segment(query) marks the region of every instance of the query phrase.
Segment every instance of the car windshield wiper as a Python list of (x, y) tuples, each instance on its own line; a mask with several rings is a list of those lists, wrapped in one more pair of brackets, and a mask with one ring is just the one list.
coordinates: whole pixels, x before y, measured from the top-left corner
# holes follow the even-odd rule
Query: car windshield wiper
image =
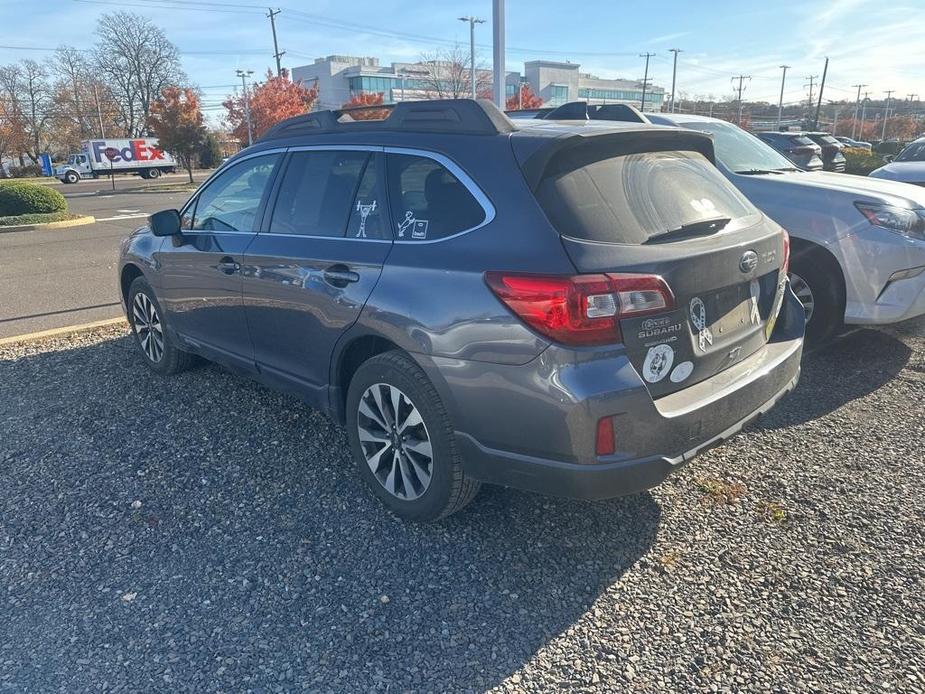
[(755, 169), (739, 170), (734, 172), (737, 174), (744, 175), (756, 175), (777, 174), (782, 173), (783, 170), (779, 169)]
[(731, 218), (721, 217), (692, 222), (649, 238), (645, 243), (650, 244), (654, 244), (677, 239), (681, 237), (706, 236), (717, 232), (723, 229), (731, 220)]

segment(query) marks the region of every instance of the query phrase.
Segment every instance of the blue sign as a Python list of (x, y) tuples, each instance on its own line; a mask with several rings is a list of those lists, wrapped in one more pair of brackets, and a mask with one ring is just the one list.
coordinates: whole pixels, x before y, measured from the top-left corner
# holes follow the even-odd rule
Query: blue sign
[(41, 153), (40, 156), (40, 162), (43, 176), (49, 177), (54, 175), (51, 156), (47, 153)]

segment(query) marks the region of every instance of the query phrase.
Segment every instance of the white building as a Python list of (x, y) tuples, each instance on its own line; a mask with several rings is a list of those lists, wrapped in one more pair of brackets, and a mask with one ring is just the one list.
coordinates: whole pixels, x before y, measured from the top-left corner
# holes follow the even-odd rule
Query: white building
[[(388, 66), (381, 66), (378, 58), (333, 55), (316, 59), (313, 64), (292, 68), (292, 78), (306, 84), (319, 83), (319, 108), (337, 108), (348, 102), (353, 96), (365, 93), (383, 93), (384, 103), (396, 103), (403, 100), (415, 100), (440, 96), (468, 96), (471, 91), (468, 68), (463, 70), (449, 63), (392, 63)], [(640, 107), (642, 99), (642, 81), (619, 79), (603, 79), (580, 71), (580, 64), (539, 60), (525, 63), (525, 75), (509, 71), (506, 76), (506, 92), (509, 97), (517, 94), (518, 83), (525, 82), (543, 99), (545, 105), (556, 106), (570, 101), (583, 100), (596, 104), (625, 103)], [(659, 110), (665, 97), (664, 88), (650, 85), (646, 92), (646, 109)], [(492, 76), (490, 70), (477, 70), (477, 91), (489, 94)]]

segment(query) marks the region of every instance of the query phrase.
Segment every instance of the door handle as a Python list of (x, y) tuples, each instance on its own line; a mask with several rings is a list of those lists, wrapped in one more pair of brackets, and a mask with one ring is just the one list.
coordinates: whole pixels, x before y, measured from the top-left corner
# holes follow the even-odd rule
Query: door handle
[(347, 286), (347, 284), (357, 282), (360, 278), (359, 274), (350, 270), (344, 265), (335, 265), (324, 270), (323, 277), (325, 281), (335, 287), (342, 288)]
[(217, 269), (226, 274), (232, 274), (240, 270), (240, 265), (231, 258), (229, 257), (223, 257), (216, 266)]

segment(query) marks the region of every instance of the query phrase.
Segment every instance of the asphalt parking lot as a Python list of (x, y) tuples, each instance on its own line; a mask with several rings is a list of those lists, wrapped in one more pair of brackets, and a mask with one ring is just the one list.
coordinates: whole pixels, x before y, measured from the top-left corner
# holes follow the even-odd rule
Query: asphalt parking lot
[(164, 380), (146, 371), (122, 327), (0, 348), (0, 669), (0, 688), (10, 691), (552, 691), (925, 691), (925, 416), (925, 320), (884, 331), (861, 330), (805, 358), (802, 384), (774, 412), (742, 435), (701, 457), (652, 492), (601, 503), (572, 502), (490, 487), (465, 511), (438, 524), (412, 526), (392, 518), (366, 493), (347, 458), (344, 431), (296, 401), (210, 365)]

